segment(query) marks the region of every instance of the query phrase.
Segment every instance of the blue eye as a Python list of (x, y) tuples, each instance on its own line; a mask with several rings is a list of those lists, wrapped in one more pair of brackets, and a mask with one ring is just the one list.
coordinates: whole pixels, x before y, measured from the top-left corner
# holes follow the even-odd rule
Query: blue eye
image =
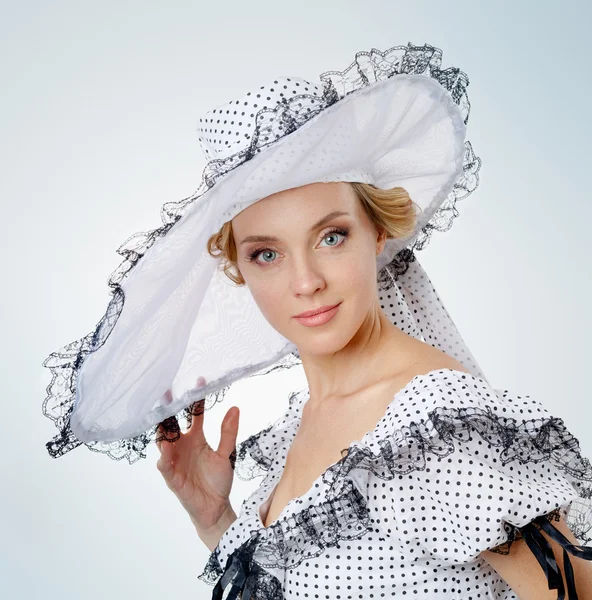
[[(349, 236), (350, 230), (349, 228), (334, 228), (329, 231), (323, 236), (323, 240), (333, 234), (338, 234), (344, 237), (344, 241), (340, 244), (333, 244), (329, 247), (335, 247), (343, 245), (346, 241)], [(247, 260), (255, 263), (260, 266), (264, 266), (261, 262), (257, 261), (258, 256), (264, 252), (271, 253), (275, 253), (275, 251), (265, 247), (261, 248), (258, 248), (253, 251), (247, 256)], [(264, 264), (272, 264), (273, 261), (264, 261)]]
[(334, 234), (336, 232), (330, 233), (332, 232), (328, 233), (326, 236), (325, 235), (323, 239), (325, 239), (331, 236), (335, 237)]
[[(273, 252), (275, 251), (269, 250), (267, 250), (267, 253)], [(264, 253), (262, 252), (261, 252), (262, 254)]]

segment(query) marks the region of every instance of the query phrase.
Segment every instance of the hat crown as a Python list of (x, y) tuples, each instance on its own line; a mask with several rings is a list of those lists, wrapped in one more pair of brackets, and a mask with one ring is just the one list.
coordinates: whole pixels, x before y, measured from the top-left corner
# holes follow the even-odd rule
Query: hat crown
[(319, 105), (323, 95), (323, 87), (298, 77), (287, 77), (281, 76), (255, 90), (251, 90), (241, 97), (219, 106), (207, 112), (199, 119), (198, 128), (200, 146), (207, 160), (224, 159), (241, 151), (246, 151), (255, 146), (265, 145), (278, 139), (295, 128), (294, 117), (302, 116), (304, 121), (316, 114), (311, 105)]

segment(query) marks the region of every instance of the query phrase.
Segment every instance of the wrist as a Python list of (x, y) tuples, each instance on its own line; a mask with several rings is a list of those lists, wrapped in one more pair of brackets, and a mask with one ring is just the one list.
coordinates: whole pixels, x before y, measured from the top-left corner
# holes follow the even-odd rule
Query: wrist
[(222, 536), (237, 518), (237, 516), (229, 502), (227, 506), (217, 522), (212, 526), (205, 529), (199, 526), (191, 519), (197, 533), (200, 538), (212, 552), (215, 549), (219, 542)]

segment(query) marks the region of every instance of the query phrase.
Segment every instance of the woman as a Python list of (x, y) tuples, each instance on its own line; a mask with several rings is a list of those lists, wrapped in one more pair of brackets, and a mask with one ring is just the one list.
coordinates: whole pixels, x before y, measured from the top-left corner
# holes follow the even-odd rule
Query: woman
[[(435, 230), (445, 231), (457, 215), (456, 202), (476, 189), (480, 164), (465, 136), (469, 110), (466, 74), (455, 68), (441, 69), (438, 48), (411, 45), (360, 53), (346, 70), (323, 73), (320, 85), (298, 78), (279, 78), (213, 110), (200, 119), (200, 142), (208, 159), (201, 189), (192, 197), (163, 207), (163, 227), (131, 238), (119, 250), (126, 260), (112, 278), (113, 298), (103, 319), (90, 335), (53, 356), (53, 411), (63, 411), (59, 434), (47, 447), (55, 457), (81, 444), (133, 461), (155, 436), (161, 452), (158, 467), (212, 553), (201, 578), (214, 585), (213, 598), (357, 598), (417, 596), (427, 598), (560, 598), (592, 595), (590, 532), (592, 528), (592, 466), (565, 425), (537, 401), (491, 388), (415, 256)], [(238, 410), (227, 411), (218, 450), (210, 448), (203, 435), (203, 414), (208, 394), (218, 400), (235, 380), (289, 366), (288, 356), (299, 356), (309, 386), (290, 397), (288, 408), (274, 423), (237, 446)], [(267, 475), (237, 515), (228, 501), (234, 475)], [(187, 416), (188, 429), (182, 434), (176, 416)]]
[[(210, 249), (224, 256), (226, 271), (238, 285), (247, 285), (268, 323), (297, 345), (309, 386), (271, 430), (287, 431), (291, 437), (278, 448), (254, 435), (247, 443), (267, 458), (277, 457), (278, 465), (245, 504), (239, 520), (228, 500), (234, 474), (231, 457), (238, 434), (238, 409), (230, 409), (223, 422), (219, 450), (210, 449), (203, 434), (203, 400), (187, 433), (171, 444), (159, 442), (161, 456), (157, 466), (190, 515), (198, 533), (213, 554), (202, 578), (213, 583), (232, 568), (222, 569), (220, 555), (230, 558), (250, 538), (253, 526), (287, 532), (300, 531), (289, 520), (307, 515), (309, 529), (299, 528), (303, 539), (289, 566), (280, 557), (278, 535), (260, 543), (276, 550), (275, 568), (286, 568), (283, 594), (306, 586), (308, 574), (323, 569), (323, 597), (333, 598), (346, 591), (348, 584), (338, 582), (362, 566), (366, 575), (356, 575), (357, 597), (370, 597), (372, 565), (378, 566), (373, 547), (390, 560), (384, 566), (386, 581), (400, 579), (399, 593), (391, 582), (388, 598), (421, 585), (425, 597), (446, 597), (445, 593), (469, 592), (508, 597), (513, 589), (522, 598), (555, 598), (544, 572), (524, 541), (494, 547), (492, 540), (497, 528), (488, 526), (480, 531), (493, 536), (463, 548), (427, 548), (438, 576), (428, 577), (426, 570), (416, 572), (403, 562), (393, 564), (394, 555), (413, 556), (413, 535), (399, 531), (408, 548), (383, 539), (401, 520), (392, 516), (417, 502), (416, 524), (427, 518), (438, 522), (431, 532), (439, 544), (446, 544), (446, 513), (461, 496), (471, 496), (471, 472), (445, 469), (452, 481), (437, 480), (436, 461), (426, 455), (425, 462), (433, 463), (435, 483), (426, 484), (426, 463), (407, 474), (409, 458), (402, 463), (391, 457), (382, 459), (394, 470), (402, 466), (401, 484), (382, 474), (366, 480), (364, 504), (373, 506), (380, 535), (365, 534), (353, 547), (322, 533), (326, 526), (318, 513), (319, 499), (330, 487), (323, 480), (341, 462), (342, 448), (373, 454), (403, 426), (396, 414), (419, 405), (421, 409), (411, 411), (414, 421), (430, 416), (426, 405), (452, 410), (451, 391), (472, 390), (457, 406), (471, 405), (477, 411), (496, 406), (519, 415), (519, 402), (511, 398), (496, 398), (494, 392), (450, 355), (400, 330), (387, 317), (377, 293), (376, 256), (382, 252), (387, 236), (403, 235), (414, 228), (415, 213), (411, 199), (402, 189), (376, 190), (366, 184), (340, 182), (311, 184), (273, 194), (247, 207), (210, 240)], [(463, 447), (453, 440), (455, 468), (474, 459), (475, 477), (485, 483), (494, 482), (501, 497), (487, 496), (492, 506), (480, 508), (485, 521), (488, 507), (500, 510), (515, 506), (521, 496), (531, 498), (533, 519), (545, 504), (562, 505), (576, 495), (558, 470), (551, 476), (534, 466), (495, 466), (496, 458), (479, 459), (478, 440)], [(592, 589), (591, 563), (576, 560), (573, 566), (580, 597)], [(469, 538), (478, 535), (479, 508), (467, 505), (449, 517), (448, 523), (461, 522), (473, 513)], [(259, 573), (252, 597), (277, 597), (272, 584)], [(558, 520), (555, 526), (572, 544), (579, 544), (557, 509), (549, 516)], [(314, 318), (298, 319), (301, 312), (332, 307)], [(334, 520), (350, 526), (350, 518), (332, 509)], [(547, 533), (542, 533), (552, 545), (558, 565), (563, 565), (558, 548)], [(388, 500), (373, 503), (378, 485)], [(491, 437), (491, 451), (499, 456), (499, 440)], [(415, 486), (425, 494), (411, 499), (409, 490)], [(529, 477), (551, 487), (545, 494)], [(369, 471), (379, 474), (378, 463), (368, 462)], [(530, 401), (531, 410), (544, 413), (542, 406)], [(446, 570), (455, 584), (445, 589)], [(468, 559), (471, 552), (483, 548), (479, 558)], [(345, 470), (336, 470), (336, 476), (345, 481)], [(434, 392), (448, 387), (446, 395), (434, 396)], [(447, 508), (429, 506), (434, 500)], [(428, 502), (426, 490), (434, 492)], [(496, 482), (505, 477), (506, 486)], [(456, 494), (448, 499), (450, 487)], [(276, 241), (261, 240), (267, 235)]]

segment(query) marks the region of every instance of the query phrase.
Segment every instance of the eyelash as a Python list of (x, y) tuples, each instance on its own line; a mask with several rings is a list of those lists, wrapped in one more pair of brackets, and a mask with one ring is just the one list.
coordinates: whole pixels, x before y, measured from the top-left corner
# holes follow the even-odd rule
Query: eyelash
[[(344, 237), (344, 241), (336, 246), (332, 247), (338, 247), (343, 246), (346, 242), (349, 236), (350, 232), (350, 228), (347, 227), (343, 228), (335, 227), (325, 233), (322, 239), (333, 233), (338, 233)], [(257, 264), (262, 267), (263, 265), (262, 263), (258, 263), (256, 260), (259, 254), (270, 249), (263, 246), (263, 248), (258, 248), (254, 250), (246, 257), (248, 261), (253, 262)], [(271, 263), (264, 263), (267, 264), (273, 264)]]

